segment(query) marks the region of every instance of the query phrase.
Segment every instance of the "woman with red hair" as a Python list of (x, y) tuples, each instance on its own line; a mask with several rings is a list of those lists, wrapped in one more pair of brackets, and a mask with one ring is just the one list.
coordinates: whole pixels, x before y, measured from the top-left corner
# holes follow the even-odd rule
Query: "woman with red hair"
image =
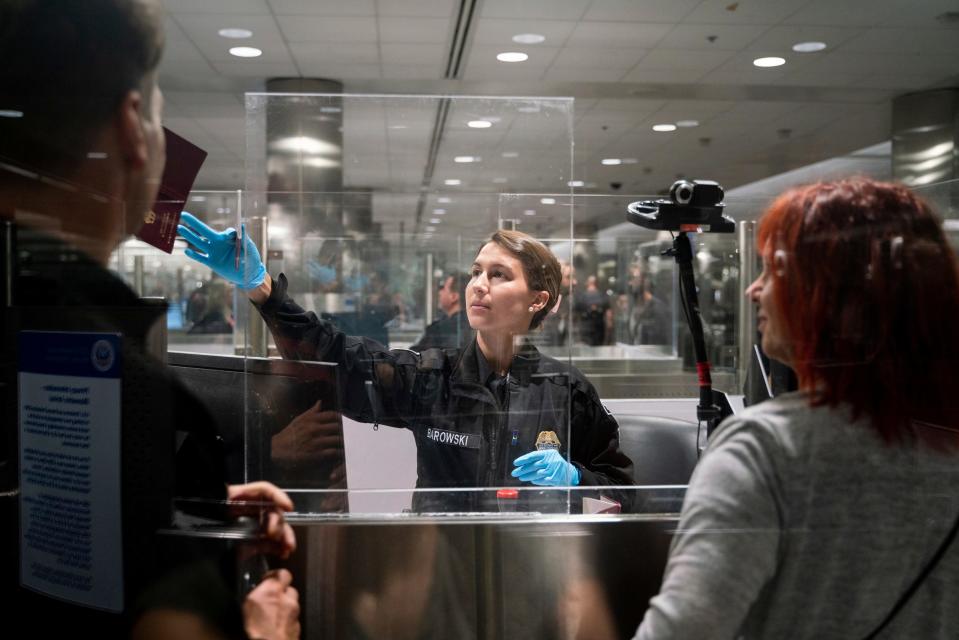
[(959, 459), (956, 454), (959, 401), (953, 369), (959, 362), (959, 264), (929, 206), (904, 186), (857, 178), (793, 189), (775, 200), (760, 222), (758, 240), (764, 271), (745, 293), (759, 306), (758, 319), (764, 351), (795, 369), (801, 390), (772, 399), (724, 422), (715, 433), (690, 482), (660, 594), (652, 599), (636, 638), (955, 638), (959, 634), (959, 545), (952, 545), (959, 519)]

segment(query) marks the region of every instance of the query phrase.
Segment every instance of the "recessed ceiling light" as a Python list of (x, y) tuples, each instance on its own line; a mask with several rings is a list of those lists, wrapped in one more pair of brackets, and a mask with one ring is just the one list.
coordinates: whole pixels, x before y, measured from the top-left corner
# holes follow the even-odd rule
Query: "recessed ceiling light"
[(699, 126), (699, 121), (689, 119), (691, 120), (680, 120), (675, 123), (677, 127), (687, 128)]
[(622, 161), (623, 164), (637, 164), (638, 160), (634, 158), (623, 158)]
[(657, 124), (653, 125), (652, 129), (657, 132), (671, 132), (677, 130), (677, 125), (673, 124)]
[(528, 54), (521, 52), (503, 52), (496, 55), (498, 61), (510, 63), (521, 62), (525, 61), (529, 58)]
[(808, 53), (821, 51), (827, 48), (826, 43), (818, 41), (809, 41), (807, 42), (803, 42), (797, 43), (792, 46), (792, 51), (803, 53)]
[(485, 120), (472, 120), (467, 123), (468, 127), (473, 128), (488, 128), (492, 126), (492, 122)]
[(446, 179), (444, 182), (445, 185), (450, 186), (457, 186), (461, 184), (461, 180), (459, 179)]
[(601, 160), (601, 164), (609, 166), (619, 165), (623, 162), (618, 158), (604, 158)]
[(437, 208), (433, 210), (433, 214), (436, 215), (444, 215), (446, 214), (446, 210), (441, 208)]
[(440, 218), (431, 218), (430, 220), (430, 224), (434, 225), (442, 223)]
[(452, 199), (448, 197), (438, 197), (437, 202), (442, 204), (451, 203)]
[(23, 117), (23, 112), (18, 110), (0, 110), (0, 117), (13, 118), (19, 118)]
[(570, 187), (582, 187), (586, 184), (582, 181), (580, 180), (572, 180), (574, 181), (570, 181), (566, 184)]
[(753, 64), (754, 66), (762, 68), (768, 68), (781, 66), (785, 64), (786, 60), (781, 57), (771, 56), (769, 57), (763, 57), (754, 59)]
[(515, 158), (519, 156), (519, 153), (515, 151), (506, 151), (501, 154), (503, 158)]
[(479, 161), (479, 157), (469, 156), (454, 156), (454, 162), (459, 163), (471, 163)]
[(556, 203), (556, 199), (549, 197), (545, 197), (540, 200), (542, 204), (551, 205)]
[(254, 47), (234, 47), (229, 49), (230, 54), (237, 57), (250, 58), (258, 57), (262, 55), (262, 50)]
[(219, 30), (218, 34), (224, 38), (237, 39), (243, 39), (252, 37), (253, 33), (249, 29), (235, 28), (225, 28)]
[(536, 211), (533, 209), (528, 209), (524, 211), (524, 215), (531, 216), (532, 216), (536, 215)]
[(512, 37), (512, 42), (523, 44), (538, 44), (544, 42), (546, 38), (542, 34), (526, 33), (517, 34)]

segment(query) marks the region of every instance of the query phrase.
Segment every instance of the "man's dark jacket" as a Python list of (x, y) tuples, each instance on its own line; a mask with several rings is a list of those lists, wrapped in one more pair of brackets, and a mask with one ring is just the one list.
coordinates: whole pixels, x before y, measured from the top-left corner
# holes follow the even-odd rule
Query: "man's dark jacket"
[[(169, 568), (158, 563), (155, 530), (171, 526), (174, 495), (225, 499), (225, 474), (220, 443), (206, 408), (173, 376), (167, 366), (147, 353), (147, 330), (156, 322), (165, 322), (165, 308), (143, 302), (125, 283), (78, 251), (44, 234), (8, 227), (16, 239), (10, 281), (12, 304), (4, 304), (0, 316), (0, 398), (2, 433), (0, 459), (3, 487), (3, 595), (13, 592), (21, 614), (33, 606), (42, 606), (48, 614), (39, 619), (29, 615), (30, 632), (85, 629), (88, 633), (114, 633), (128, 623), (145, 588)], [(94, 514), (94, 517), (122, 518), (124, 571), (127, 617), (111, 616), (38, 598), (16, 586), (18, 558), (17, 387), (17, 337), (20, 330), (121, 333), (121, 514)]]
[[(512, 477), (513, 460), (535, 449), (539, 431), (554, 431), (560, 438), (562, 452), (579, 468), (582, 486), (610, 487), (597, 491), (628, 504), (624, 495), (609, 485), (632, 485), (632, 462), (619, 448), (618, 423), (603, 407), (594, 388), (579, 371), (538, 353), (534, 346), (526, 345), (514, 358), (500, 398), (496, 398), (480, 375), (480, 355), (475, 339), (465, 349), (429, 349), (420, 353), (409, 350), (390, 350), (371, 339), (346, 335), (311, 312), (304, 311), (287, 294), (287, 281), (282, 274), (274, 280), (271, 296), (259, 308), (283, 357), (290, 359), (328, 361), (340, 364), (339, 382), (342, 413), (355, 420), (411, 429), (417, 445), (417, 488), (449, 488), (531, 486)], [(496, 510), (495, 492), (417, 492), (413, 506), (417, 512)], [(580, 492), (574, 495), (572, 508), (578, 511)]]

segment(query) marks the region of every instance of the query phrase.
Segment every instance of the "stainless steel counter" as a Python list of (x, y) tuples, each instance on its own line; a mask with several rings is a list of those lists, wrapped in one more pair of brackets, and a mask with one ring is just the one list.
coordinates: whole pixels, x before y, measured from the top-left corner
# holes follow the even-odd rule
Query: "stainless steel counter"
[(291, 564), (300, 595), (305, 638), (498, 639), (577, 638), (599, 640), (631, 637), (643, 615), (649, 598), (658, 591), (677, 514), (572, 516), (486, 515), (339, 517), (293, 517), (299, 547)]

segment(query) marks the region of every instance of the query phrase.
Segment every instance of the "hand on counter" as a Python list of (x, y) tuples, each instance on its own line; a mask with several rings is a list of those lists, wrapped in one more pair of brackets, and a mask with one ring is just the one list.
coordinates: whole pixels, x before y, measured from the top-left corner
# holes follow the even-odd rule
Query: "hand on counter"
[(263, 533), (269, 548), (282, 558), (288, 558), (296, 548), (295, 536), (292, 528), (284, 519), (283, 512), (293, 511), (293, 503), (287, 494), (270, 482), (259, 481), (240, 485), (229, 485), (228, 490), (228, 499), (236, 501), (257, 501), (272, 502), (278, 509), (269, 511)]

